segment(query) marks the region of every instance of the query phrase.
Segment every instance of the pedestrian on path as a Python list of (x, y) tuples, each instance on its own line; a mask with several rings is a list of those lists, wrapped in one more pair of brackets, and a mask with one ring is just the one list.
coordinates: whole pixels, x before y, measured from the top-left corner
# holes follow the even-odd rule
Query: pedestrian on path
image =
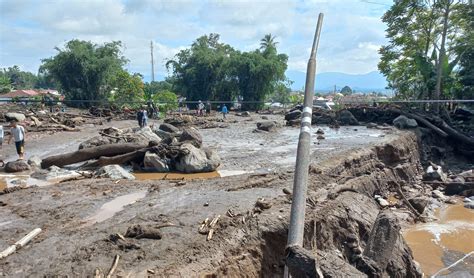
[(10, 131), (10, 136), (8, 142), (9, 145), (10, 143), (12, 138), (14, 138), (17, 154), (19, 155), (19, 159), (22, 160), (24, 159), (24, 152), (25, 154), (24, 148), (26, 133), (24, 127), (18, 124), (16, 120), (11, 121), (11, 123), (12, 127)]
[(228, 113), (228, 109), (226, 105), (224, 104), (222, 108), (223, 119), (226, 119), (226, 114)]

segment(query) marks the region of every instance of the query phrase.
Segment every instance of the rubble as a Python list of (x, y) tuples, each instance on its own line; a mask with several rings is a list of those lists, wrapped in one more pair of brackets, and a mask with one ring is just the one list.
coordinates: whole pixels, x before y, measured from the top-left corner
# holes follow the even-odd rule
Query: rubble
[(261, 122), (257, 122), (257, 129), (269, 132), (274, 131), (277, 127), (278, 126), (276, 122), (272, 121), (263, 121)]
[(109, 178), (113, 180), (118, 180), (123, 179), (134, 180), (135, 178), (134, 176), (124, 169), (119, 165), (108, 165), (101, 168), (97, 171), (97, 175), (100, 177), (105, 178)]
[(15, 173), (30, 170), (30, 167), (26, 161), (22, 160), (18, 160), (16, 161), (11, 161), (6, 163), (5, 168), (5, 172), (10, 173)]
[(393, 120), (393, 125), (397, 127), (397, 128), (404, 129), (414, 128), (418, 127), (416, 120), (412, 119), (409, 118), (403, 115), (401, 115), (399, 116)]

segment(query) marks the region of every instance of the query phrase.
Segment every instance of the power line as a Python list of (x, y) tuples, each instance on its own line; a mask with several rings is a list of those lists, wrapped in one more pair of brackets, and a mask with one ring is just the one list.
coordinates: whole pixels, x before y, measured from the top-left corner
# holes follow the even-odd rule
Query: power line
[(391, 5), (383, 3), (370, 1), (366, 0), (360, 0), (361, 2), (371, 4), (379, 5), (389, 7), (391, 7)]

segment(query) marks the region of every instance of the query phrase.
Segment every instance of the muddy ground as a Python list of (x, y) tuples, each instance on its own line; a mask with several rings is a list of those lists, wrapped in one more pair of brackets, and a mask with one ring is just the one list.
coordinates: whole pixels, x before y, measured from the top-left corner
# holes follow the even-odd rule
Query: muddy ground
[[(19, 277), (33, 277), (53, 275), (78, 277), (93, 276), (96, 270), (103, 274), (107, 273), (115, 256), (121, 255), (115, 274), (124, 277), (164, 277), (281, 276), (283, 272), (287, 227), (291, 202), (288, 192), (292, 187), (298, 128), (282, 127), (275, 133), (252, 132), (261, 116), (253, 114), (251, 118), (232, 116), (228, 119), (231, 127), (200, 130), (205, 144), (216, 149), (223, 161), (220, 171), (228, 177), (180, 182), (159, 180), (123, 181), (117, 182), (105, 179), (92, 179), (24, 189), (0, 196), (0, 250), (4, 249), (35, 228), (40, 227), (44, 231), (24, 248), (0, 261), (0, 276)], [(374, 194), (389, 194), (387, 180), (398, 179), (416, 183), (422, 172), (417, 155), (416, 137), (412, 133), (394, 129), (382, 131), (361, 127), (343, 127), (337, 131), (324, 127), (326, 139), (318, 141), (313, 134), (312, 161), (307, 214), (307, 230), (311, 232), (311, 224), (320, 223), (313, 233), (305, 237), (305, 247), (316, 246), (326, 275), (330, 276), (332, 270), (324, 261), (350, 260), (343, 245), (345, 234), (357, 233), (363, 248), (380, 207), (370, 196)], [(27, 141), (27, 154), (44, 156), (70, 151), (105, 126), (85, 127), (81, 133), (62, 133)], [(129, 227), (138, 224), (144, 227), (161, 227), (162, 239), (117, 239), (116, 233), (124, 235)], [(201, 222), (207, 218), (211, 219), (220, 215), (213, 238), (207, 242), (206, 236), (198, 232)], [(340, 221), (348, 223), (347, 227), (337, 227), (339, 222), (328, 220), (343, 207), (364, 220), (353, 225), (353, 220), (342, 217)], [(406, 208), (401, 207), (395, 210), (407, 226), (414, 219)], [(136, 125), (133, 120), (107, 123), (111, 126), (124, 127)], [(272, 207), (255, 209), (257, 198), (264, 198)], [(358, 194), (338, 189), (352, 184), (360, 189)], [(365, 275), (362, 271), (348, 266), (346, 274)], [(5, 158), (13, 159), (12, 146), (4, 147)], [(270, 119), (282, 122), (282, 115), (269, 115)], [(364, 206), (354, 208), (354, 204), (365, 204), (372, 213), (364, 212)], [(407, 267), (405, 274), (412, 270)]]

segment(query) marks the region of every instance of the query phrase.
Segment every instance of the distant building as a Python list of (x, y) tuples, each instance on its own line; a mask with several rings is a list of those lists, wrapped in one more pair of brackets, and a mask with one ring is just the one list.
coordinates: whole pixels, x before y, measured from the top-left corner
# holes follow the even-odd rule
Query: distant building
[(55, 97), (61, 99), (63, 98), (61, 94), (56, 90), (46, 89), (32, 90), (28, 90), (24, 89), (22, 90), (15, 90), (11, 91), (8, 93), (4, 94), (0, 94), (0, 102), (8, 102), (12, 100), (13, 99), (17, 99), (21, 101), (29, 100), (38, 97), (48, 96)]

